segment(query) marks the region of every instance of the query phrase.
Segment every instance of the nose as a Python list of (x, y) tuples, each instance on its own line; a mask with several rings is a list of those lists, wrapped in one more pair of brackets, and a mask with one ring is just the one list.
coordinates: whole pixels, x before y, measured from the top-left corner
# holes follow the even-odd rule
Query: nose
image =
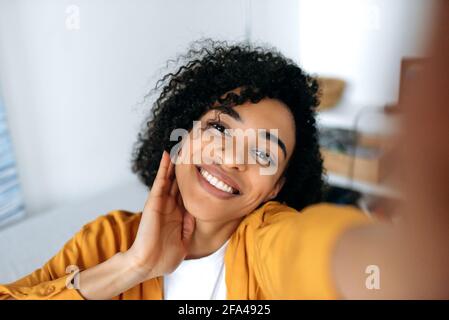
[(236, 148), (231, 149), (227, 149), (223, 148), (222, 151), (222, 158), (221, 165), (223, 169), (231, 171), (236, 170), (240, 172), (243, 172), (247, 170), (247, 162), (245, 158), (245, 152), (241, 151), (235, 150)]

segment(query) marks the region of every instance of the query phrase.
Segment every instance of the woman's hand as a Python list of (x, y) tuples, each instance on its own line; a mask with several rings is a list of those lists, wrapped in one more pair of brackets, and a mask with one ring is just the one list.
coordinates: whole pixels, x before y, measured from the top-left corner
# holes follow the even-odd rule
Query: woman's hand
[(87, 299), (110, 299), (148, 279), (154, 278), (173, 271), (185, 257), (195, 225), (195, 220), (184, 208), (182, 200), (175, 177), (173, 164), (170, 160), (168, 153), (164, 151), (156, 177), (143, 210), (137, 234), (133, 244), (125, 253), (120, 252), (109, 259), (80, 273), (80, 294)]
[(144, 207), (137, 234), (133, 244), (125, 255), (143, 276), (145, 280), (173, 272), (187, 254), (190, 240), (192, 236), (195, 225), (195, 221), (193, 217), (184, 207), (174, 172), (174, 166), (168, 153), (164, 150), (156, 177)]

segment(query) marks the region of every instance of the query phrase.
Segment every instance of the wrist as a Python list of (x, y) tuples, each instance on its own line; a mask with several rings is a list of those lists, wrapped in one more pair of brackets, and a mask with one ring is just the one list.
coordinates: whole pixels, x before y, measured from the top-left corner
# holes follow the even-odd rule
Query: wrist
[(144, 281), (143, 274), (137, 271), (129, 259), (129, 257), (122, 252), (117, 253), (109, 259), (93, 267), (85, 270), (80, 273), (80, 286), (79, 290), (82, 296), (89, 300), (107, 299), (111, 299)]
[(154, 271), (154, 268), (148, 262), (137, 257), (137, 256), (129, 250), (120, 254), (120, 258), (124, 267), (128, 272), (132, 273), (134, 278), (139, 279), (141, 282), (157, 277)]

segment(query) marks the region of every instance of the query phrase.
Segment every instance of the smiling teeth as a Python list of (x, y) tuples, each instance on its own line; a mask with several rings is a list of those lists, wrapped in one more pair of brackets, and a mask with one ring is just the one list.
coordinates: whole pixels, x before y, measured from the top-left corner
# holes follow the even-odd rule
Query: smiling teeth
[(205, 170), (201, 168), (200, 172), (203, 177), (212, 185), (218, 189), (223, 191), (226, 192), (233, 194), (233, 188), (228, 185), (222, 181), (218, 179), (209, 173)]

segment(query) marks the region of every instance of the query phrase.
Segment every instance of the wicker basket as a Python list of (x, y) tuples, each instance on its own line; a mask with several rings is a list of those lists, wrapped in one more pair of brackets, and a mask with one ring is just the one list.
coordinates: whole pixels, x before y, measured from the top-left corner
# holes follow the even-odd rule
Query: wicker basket
[(336, 78), (318, 77), (318, 82), (320, 87), (321, 93), (321, 101), (318, 107), (319, 111), (330, 108), (336, 105), (340, 100), (343, 94), (346, 84), (344, 80), (338, 79)]

